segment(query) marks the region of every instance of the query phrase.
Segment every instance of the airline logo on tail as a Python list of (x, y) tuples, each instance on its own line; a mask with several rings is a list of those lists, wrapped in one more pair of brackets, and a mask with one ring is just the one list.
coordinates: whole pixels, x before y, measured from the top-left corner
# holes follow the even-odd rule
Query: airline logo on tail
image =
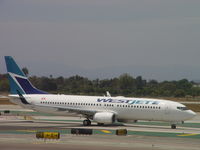
[(18, 66), (11, 56), (5, 56), (6, 65), (8, 74), (8, 78), (10, 83), (10, 93), (13, 94), (43, 94), (47, 94), (47, 93), (37, 89), (30, 83), (28, 79)]

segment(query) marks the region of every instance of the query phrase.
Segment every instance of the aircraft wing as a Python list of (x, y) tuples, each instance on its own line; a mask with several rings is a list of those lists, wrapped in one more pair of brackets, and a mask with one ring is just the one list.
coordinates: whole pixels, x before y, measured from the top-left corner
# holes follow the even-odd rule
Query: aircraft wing
[(73, 113), (80, 114), (88, 116), (92, 116), (98, 111), (94, 110), (83, 109), (70, 107), (62, 106), (52, 106), (46, 105), (42, 104), (44, 105), (40, 105), (36, 104), (38, 105), (33, 105), (37, 107), (37, 106), (41, 107), (52, 108), (58, 109), (56, 111), (60, 112), (61, 111), (66, 111), (68, 113)]

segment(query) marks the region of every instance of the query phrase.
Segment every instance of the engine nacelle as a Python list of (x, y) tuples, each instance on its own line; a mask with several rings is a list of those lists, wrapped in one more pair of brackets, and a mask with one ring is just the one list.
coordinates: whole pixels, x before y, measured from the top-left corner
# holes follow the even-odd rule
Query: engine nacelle
[(100, 113), (96, 113), (93, 117), (93, 120), (98, 123), (111, 124), (114, 122), (115, 122), (115, 114), (110, 112), (98, 112)]

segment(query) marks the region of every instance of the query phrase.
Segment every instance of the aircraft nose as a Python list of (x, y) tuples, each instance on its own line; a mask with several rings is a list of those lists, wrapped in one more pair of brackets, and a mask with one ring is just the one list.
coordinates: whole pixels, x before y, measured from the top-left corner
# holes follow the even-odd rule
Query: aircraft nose
[(196, 115), (196, 113), (191, 110), (189, 110), (188, 113), (188, 117), (191, 118), (195, 117)]

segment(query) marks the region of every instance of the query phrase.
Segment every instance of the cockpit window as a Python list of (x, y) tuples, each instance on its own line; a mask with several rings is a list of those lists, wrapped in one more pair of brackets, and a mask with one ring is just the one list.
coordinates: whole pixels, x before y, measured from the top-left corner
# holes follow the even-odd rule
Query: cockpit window
[(188, 108), (186, 107), (177, 107), (177, 109), (184, 111), (184, 110), (188, 110)]

